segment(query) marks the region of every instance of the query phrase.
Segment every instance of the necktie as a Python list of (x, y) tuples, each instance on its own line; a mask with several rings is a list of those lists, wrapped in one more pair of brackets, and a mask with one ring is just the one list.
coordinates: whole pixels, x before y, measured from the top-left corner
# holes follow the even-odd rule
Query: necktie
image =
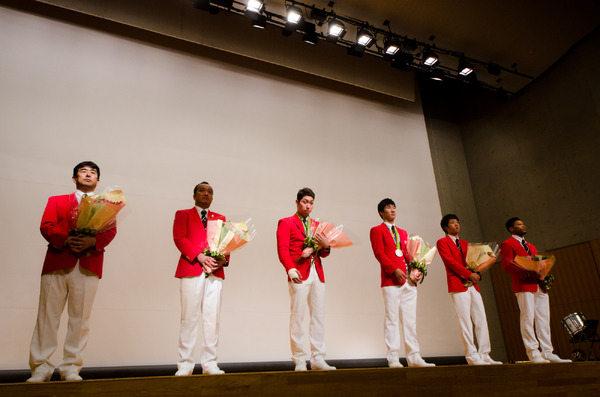
[(457, 246), (457, 247), (461, 253), (462, 255), (463, 253), (462, 248), (460, 244), (459, 239), (456, 239), (455, 242)]
[(206, 214), (207, 216), (207, 212), (206, 210), (202, 210), (201, 213), (201, 220), (204, 227), (206, 230), (207, 224), (207, 219)]
[(531, 252), (525, 240), (523, 238), (521, 241), (523, 246), (529, 255), (531, 255)]

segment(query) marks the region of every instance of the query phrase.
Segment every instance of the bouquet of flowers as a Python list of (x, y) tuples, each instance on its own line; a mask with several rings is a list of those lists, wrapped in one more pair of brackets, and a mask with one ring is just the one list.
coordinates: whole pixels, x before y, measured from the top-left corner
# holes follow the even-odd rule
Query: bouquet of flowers
[[(218, 260), (223, 259), (232, 252), (240, 248), (253, 239), (256, 232), (254, 225), (249, 218), (246, 222), (235, 223), (218, 219), (219, 220), (211, 220), (207, 221), (207, 237), (208, 247), (203, 252), (204, 255), (209, 256)], [(205, 270), (205, 277), (210, 276)]]
[[(353, 244), (351, 240), (342, 231), (343, 225), (336, 226), (328, 222), (320, 222), (316, 227), (312, 221), (309, 225), (309, 231), (303, 243), (303, 250), (307, 248), (313, 248), (313, 255), (321, 248), (315, 240), (316, 235), (320, 234), (328, 239), (329, 241), (330, 248), (341, 248), (349, 246)], [(303, 253), (296, 261), (297, 261), (304, 257), (308, 257), (308, 254)]]
[(432, 262), (434, 257), (437, 252), (437, 247), (431, 247), (429, 243), (425, 242), (419, 235), (414, 235), (409, 237), (408, 241), (407, 241), (406, 256), (408, 260), (408, 268), (411, 274), (410, 277), (412, 281), (416, 283), (417, 280), (413, 277), (413, 270), (418, 270), (422, 273), (422, 277), (419, 283), (422, 283), (427, 273), (427, 267)]
[(127, 202), (122, 190), (118, 187), (109, 187), (103, 194), (88, 196), (84, 195), (78, 207), (74, 208), (71, 215), (73, 222), (73, 228), (69, 231), (69, 235), (85, 235), (94, 236), (115, 226), (117, 214), (125, 207)]
[(541, 276), (539, 277), (545, 278), (549, 275), (551, 268), (555, 265), (556, 259), (554, 255), (534, 255), (532, 256), (516, 256), (513, 261), (513, 264), (522, 269), (536, 272)]
[(550, 290), (552, 284), (555, 278), (550, 272), (556, 261), (555, 255), (549, 255), (540, 254), (542, 255), (524, 256), (516, 256), (512, 263), (522, 269), (536, 272), (540, 276), (539, 285), (546, 291)]
[[(467, 264), (467, 269), (477, 273), (480, 273), (487, 270), (496, 262), (498, 255), (499, 247), (497, 243), (493, 242), (494, 243), (481, 243), (469, 244), (465, 260)], [(470, 281), (464, 284), (465, 288), (473, 284)]]

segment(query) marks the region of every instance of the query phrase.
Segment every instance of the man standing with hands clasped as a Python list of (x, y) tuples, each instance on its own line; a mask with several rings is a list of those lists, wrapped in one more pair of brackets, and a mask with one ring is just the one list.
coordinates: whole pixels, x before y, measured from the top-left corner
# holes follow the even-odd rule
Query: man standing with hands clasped
[(412, 275), (415, 281), (411, 280), (411, 275), (407, 275), (407, 267), (405, 255), (408, 236), (407, 232), (396, 227), (394, 223), (396, 216), (396, 205), (391, 199), (387, 198), (378, 203), (377, 210), (384, 223), (370, 229), (370, 240), (374, 254), (381, 267), (381, 284), (385, 308), (384, 331), (384, 338), (388, 350), (387, 357), (389, 367), (396, 368), (403, 367), (399, 360), (400, 340), (399, 319), (402, 324), (406, 357), (409, 367), (433, 367), (435, 364), (425, 362), (421, 356), (416, 330), (417, 290), (416, 282), (422, 278), (422, 274), (417, 268)]
[(321, 234), (314, 235), (314, 241), (308, 242), (307, 237), (311, 237), (311, 229), (316, 228), (318, 222), (310, 218), (310, 214), (313, 209), (315, 194), (309, 187), (298, 190), (296, 202), (297, 210), (295, 215), (279, 220), (277, 231), (277, 248), (279, 260), (287, 271), (289, 291), (291, 303), (290, 328), (290, 339), (292, 355), (296, 371), (307, 371), (306, 356), (304, 352), (304, 332), (302, 328), (302, 323), (308, 306), (310, 306), (310, 337), (311, 353), (310, 362), (312, 370), (335, 370), (336, 368), (327, 364), (324, 359), (326, 352), (324, 337), (325, 281), (321, 259), (330, 254), (329, 240)]
[[(493, 360), (490, 356), (491, 346), (485, 310), (478, 284), (481, 278), (479, 274), (468, 269), (466, 259), (469, 243), (464, 240), (459, 239), (460, 225), (458, 217), (453, 214), (447, 214), (442, 219), (440, 225), (442, 229), (446, 234), (445, 238), (439, 239), (436, 246), (446, 269), (448, 290), (452, 299), (458, 319), (467, 362), (470, 365), (488, 365), (493, 364), (498, 365), (503, 363)], [(473, 335), (473, 326), (474, 324), (478, 347), (475, 346)]]
[(518, 256), (524, 256), (537, 255), (536, 247), (525, 241), (524, 236), (527, 232), (525, 225), (521, 219), (514, 217), (508, 220), (505, 225), (507, 230), (512, 236), (500, 245), (502, 264), (504, 270), (511, 275), (513, 290), (516, 296), (520, 312), (520, 325), (521, 333), (528, 357), (532, 363), (563, 363), (572, 361), (563, 359), (554, 354), (551, 339), (549, 297), (545, 289), (540, 287), (539, 275), (535, 272), (522, 269), (513, 264), (514, 258)]
[(68, 303), (68, 324), (63, 353), (63, 361), (58, 368), (62, 381), (82, 381), (79, 373), (83, 364), (82, 354), (87, 344), (92, 306), (102, 273), (104, 248), (113, 240), (116, 234), (116, 226), (94, 236), (81, 234), (69, 235), (70, 230), (73, 226), (73, 215), (85, 195), (93, 195), (99, 181), (100, 173), (99, 167), (90, 160), (75, 165), (72, 178), (77, 189), (74, 194), (49, 197), (43, 216), (40, 228), (42, 235), (49, 243), (43, 266), (37, 320), (30, 346), (30, 366), (33, 374), (26, 382), (44, 382), (50, 380), (54, 369), (49, 359), (57, 347), (57, 335), (61, 314)]
[(219, 261), (202, 253), (208, 246), (206, 229), (208, 220), (226, 220), (224, 216), (209, 210), (213, 197), (213, 189), (208, 182), (202, 182), (194, 187), (194, 194), (195, 208), (176, 211), (173, 227), (173, 236), (175, 244), (181, 253), (176, 272), (175, 277), (180, 279), (181, 321), (179, 340), (179, 351), (180, 359), (177, 364), (178, 368), (175, 376), (186, 376), (192, 374), (195, 366), (195, 361), (193, 355), (199, 328), (201, 326), (203, 336), (200, 357), (203, 373), (207, 374), (216, 375), (225, 373), (217, 365), (218, 334), (220, 319), (220, 311), (223, 281), (225, 277), (223, 267), (228, 265), (228, 257)]

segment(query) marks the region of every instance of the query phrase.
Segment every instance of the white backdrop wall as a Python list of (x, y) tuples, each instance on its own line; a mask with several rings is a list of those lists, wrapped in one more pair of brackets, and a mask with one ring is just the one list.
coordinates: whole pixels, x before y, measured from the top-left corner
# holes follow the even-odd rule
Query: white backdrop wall
[[(219, 362), (288, 361), (289, 298), (285, 273), (277, 258), (275, 232), (278, 219), (294, 214), (296, 190), (307, 185), (316, 191), (314, 217), (341, 224), (357, 244), (334, 252), (325, 262), (327, 286), (326, 335), (329, 359), (385, 357), (379, 268), (369, 245), (369, 228), (380, 223), (375, 207), (381, 198), (392, 197), (399, 207), (398, 225), (434, 243), (442, 234), (439, 227), (440, 209), (421, 104), (405, 102), (392, 106), (254, 72), (237, 66), (191, 56), (0, 7), (0, 222), (0, 258), (2, 273), (0, 280), (0, 369), (26, 368), (29, 344), (37, 310), (40, 273), (46, 244), (39, 232), (39, 223), (48, 196), (73, 192), (71, 169), (77, 162), (90, 159), (101, 165), (101, 186), (122, 185), (129, 201), (128, 212), (106, 254), (104, 269), (92, 316), (90, 340), (85, 355), (85, 366), (175, 364), (179, 323), (179, 281), (173, 277), (179, 254), (172, 241), (171, 229), (175, 210), (193, 207), (192, 191), (195, 184), (206, 179), (216, 190), (212, 209), (238, 221), (251, 214), (258, 230), (255, 240), (232, 257), (224, 285)], [(462, 356), (458, 326), (447, 289), (442, 263), (437, 257), (424, 284), (419, 287), (418, 330), (422, 356)], [(64, 315), (55, 363), (60, 363), (65, 327)]]

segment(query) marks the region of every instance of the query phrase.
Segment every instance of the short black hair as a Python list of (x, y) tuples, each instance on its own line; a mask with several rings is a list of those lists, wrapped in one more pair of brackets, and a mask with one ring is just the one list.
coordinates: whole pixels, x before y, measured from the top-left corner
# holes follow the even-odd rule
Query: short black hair
[(445, 215), (444, 215), (440, 223), (440, 225), (443, 231), (447, 234), (447, 232), (444, 227), (448, 227), (449, 221), (455, 219), (458, 221), (459, 221), (459, 219), (457, 215), (453, 214), (447, 214)]
[(199, 185), (204, 184), (206, 184), (210, 186), (209, 182), (204, 181), (198, 184), (194, 187), (194, 194), (193, 192), (194, 196), (197, 192), (197, 188), (198, 190)]
[(301, 201), (302, 198), (306, 196), (309, 196), (313, 198), (314, 199), (315, 198), (315, 194), (312, 189), (308, 188), (309, 187), (304, 187), (297, 192), (297, 201)]
[(381, 212), (383, 212), (386, 206), (387, 207), (389, 205), (394, 205), (394, 207), (396, 206), (395, 202), (392, 199), (388, 198), (384, 198), (384, 199), (380, 201), (377, 207), (378, 213), (382, 219)]
[(98, 166), (98, 165), (91, 161), (83, 161), (76, 165), (73, 170), (73, 178), (76, 178), (78, 172), (81, 168), (85, 167), (89, 167), (95, 170), (99, 180), (100, 178), (100, 170)]
[(510, 228), (513, 226), (516, 221), (521, 221), (521, 219), (517, 217), (512, 217), (506, 221), (505, 226), (508, 232), (509, 231), (510, 233)]

